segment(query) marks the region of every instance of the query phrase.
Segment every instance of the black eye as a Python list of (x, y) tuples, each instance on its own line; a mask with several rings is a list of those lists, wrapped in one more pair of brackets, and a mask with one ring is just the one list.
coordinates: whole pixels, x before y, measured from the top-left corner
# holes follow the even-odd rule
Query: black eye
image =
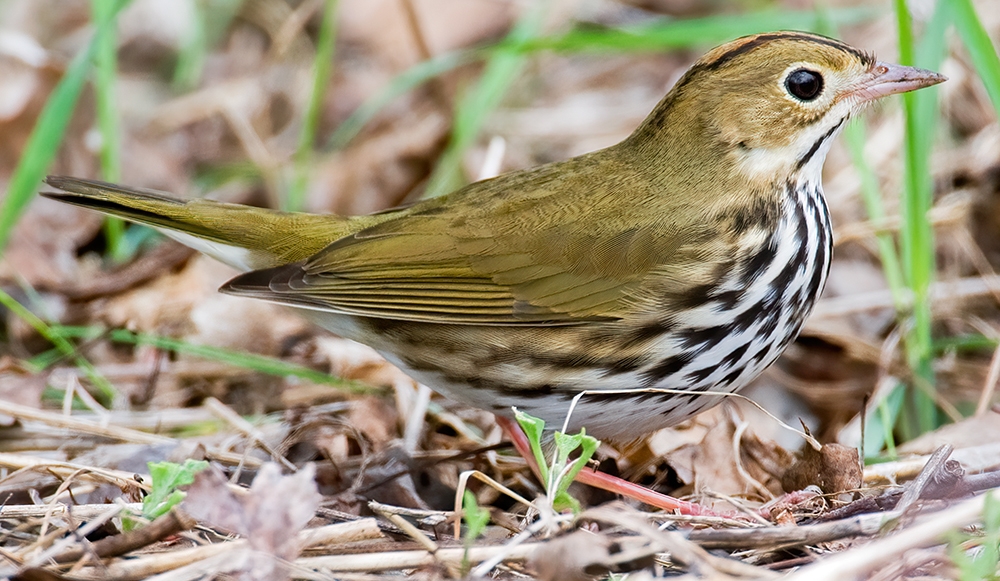
[(797, 69), (789, 74), (786, 78), (785, 82), (785, 86), (788, 92), (795, 97), (803, 101), (809, 101), (813, 100), (821, 93), (823, 86), (823, 77), (817, 72), (805, 69)]

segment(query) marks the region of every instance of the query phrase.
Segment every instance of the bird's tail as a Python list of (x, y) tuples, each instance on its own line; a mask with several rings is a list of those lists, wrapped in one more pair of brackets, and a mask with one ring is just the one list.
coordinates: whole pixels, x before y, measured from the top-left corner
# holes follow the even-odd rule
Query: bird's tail
[(351, 219), (337, 216), (281, 212), (242, 205), (200, 199), (178, 200), (157, 192), (91, 180), (60, 176), (49, 176), (45, 182), (62, 192), (42, 192), (42, 196), (98, 211), (155, 228), (170, 237), (243, 271), (272, 267), (304, 260), (335, 240), (349, 234), (356, 228)]

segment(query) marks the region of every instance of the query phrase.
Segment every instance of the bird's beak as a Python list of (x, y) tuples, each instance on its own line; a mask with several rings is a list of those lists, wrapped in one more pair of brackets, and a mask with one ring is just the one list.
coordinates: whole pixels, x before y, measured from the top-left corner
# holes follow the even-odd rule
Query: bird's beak
[(868, 74), (850, 91), (850, 95), (857, 99), (859, 103), (867, 103), (889, 95), (906, 92), (934, 85), (944, 81), (948, 78), (935, 72), (918, 68), (888, 63), (879, 61), (873, 66)]

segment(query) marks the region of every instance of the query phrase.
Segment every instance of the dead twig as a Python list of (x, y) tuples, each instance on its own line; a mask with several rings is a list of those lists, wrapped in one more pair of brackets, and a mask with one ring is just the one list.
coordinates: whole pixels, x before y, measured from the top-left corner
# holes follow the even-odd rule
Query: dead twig
[[(655, 553), (668, 552), (672, 561), (683, 564), (693, 571), (724, 573), (733, 576), (743, 576), (755, 579), (766, 579), (777, 576), (771, 572), (737, 560), (724, 558), (710, 554), (703, 548), (687, 539), (679, 532), (661, 530), (649, 524), (644, 515), (618, 502), (588, 510), (581, 514), (580, 518), (623, 527), (636, 532), (649, 541), (649, 550)], [(632, 559), (638, 555), (630, 555)]]
[(75, 561), (83, 557), (85, 553), (91, 553), (102, 558), (118, 556), (149, 545), (181, 531), (195, 527), (196, 521), (176, 507), (169, 512), (146, 526), (118, 535), (113, 536), (90, 543), (90, 550), (86, 551), (82, 548), (77, 548), (55, 555), (52, 559), (57, 563), (67, 563)]
[[(76, 573), (76, 577), (82, 579), (115, 579), (122, 581), (145, 579), (151, 575), (177, 569), (210, 559), (224, 559), (220, 555), (242, 550), (249, 546), (246, 538), (237, 540), (143, 556), (132, 559), (115, 562), (101, 568), (92, 567), (84, 568)], [(373, 517), (350, 522), (301, 531), (297, 536), (303, 548), (313, 546), (351, 543), (363, 540), (377, 539), (383, 537)], [(426, 556), (426, 552), (418, 551)]]
[(208, 397), (202, 404), (216, 416), (243, 434), (250, 440), (252, 444), (259, 447), (271, 456), (272, 460), (279, 463), (286, 469), (294, 473), (299, 469), (285, 457), (266, 442), (262, 433), (255, 427), (225, 404), (214, 397)]
[(916, 479), (907, 484), (905, 490), (896, 507), (902, 513), (906, 513), (916, 501), (920, 499), (931, 484), (944, 478), (941, 473), (945, 468), (947, 460), (955, 448), (946, 444), (941, 446), (933, 453)]
[(188, 261), (197, 251), (173, 241), (160, 244), (134, 261), (112, 271), (103, 273), (98, 277), (90, 277), (61, 288), (43, 289), (56, 292), (75, 302), (85, 302), (107, 296), (119, 294), (144, 284), (168, 272), (176, 269)]
[(991, 491), (933, 514), (925, 520), (911, 525), (890, 536), (857, 548), (828, 556), (812, 565), (807, 566), (785, 578), (785, 581), (839, 581), (845, 579), (863, 578), (866, 573), (896, 558), (907, 550), (926, 546), (940, 542), (941, 537), (949, 531), (964, 527), (978, 520), (982, 513), (986, 497), (992, 494), (995, 500), (999, 494), (995, 491)]
[[(94, 421), (60, 413), (43, 410), (6, 401), (0, 400), (0, 413), (22, 420), (39, 422), (53, 427), (60, 428), (83, 434), (109, 438), (125, 442), (155, 445), (162, 444), (179, 444), (179, 440), (173, 438), (113, 425), (103, 425)], [(206, 447), (205, 453), (208, 458), (227, 464), (241, 464), (256, 468), (262, 464), (262, 460), (240, 454)], [(17, 458), (18, 455), (4, 455), (0, 459), (1, 465), (4, 458)]]
[(887, 520), (893, 517), (896, 513), (877, 513), (857, 516), (832, 522), (801, 526), (779, 526), (749, 529), (707, 529), (690, 531), (688, 539), (705, 549), (713, 550), (718, 549), (740, 550), (753, 549), (772, 549), (776, 547), (787, 547), (816, 544), (845, 538), (874, 535), (878, 533)]

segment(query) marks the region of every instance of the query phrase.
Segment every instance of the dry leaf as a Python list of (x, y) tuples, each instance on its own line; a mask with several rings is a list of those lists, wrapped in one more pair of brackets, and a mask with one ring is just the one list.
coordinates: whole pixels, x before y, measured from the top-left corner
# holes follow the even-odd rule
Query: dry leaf
[(611, 562), (611, 553), (615, 546), (614, 540), (607, 535), (578, 530), (561, 537), (551, 540), (542, 547), (538, 549), (530, 563), (537, 572), (537, 578), (541, 581), (589, 581), (600, 575), (605, 575), (613, 569)]
[[(779, 487), (770, 471), (785, 452), (775, 444), (756, 437), (748, 430), (743, 432), (738, 448), (734, 443), (736, 427), (729, 415), (720, 413), (722, 417), (708, 430), (699, 442), (682, 446), (667, 456), (667, 460), (677, 473), (681, 481), (694, 486), (695, 490), (706, 488), (716, 493), (731, 496), (744, 496), (767, 497), (777, 492)], [(735, 455), (736, 449), (740, 450), (739, 459)]]
[(287, 563), (295, 559), (299, 552), (297, 533), (302, 530), (313, 516), (321, 498), (314, 483), (315, 469), (311, 463), (294, 475), (282, 476), (278, 464), (268, 463), (261, 467), (248, 492), (241, 495), (234, 494), (222, 472), (214, 466), (198, 474), (181, 507), (198, 520), (248, 538), (249, 548), (234, 557), (232, 567), (226, 572), (239, 580), (254, 581), (277, 581), (288, 578)]
[(103, 219), (97, 214), (48, 200), (35, 199), (17, 223), (0, 261), (0, 280), (22, 280), (35, 287), (55, 288), (73, 280), (79, 275), (79, 262), (76, 254), (77, 248), (94, 237)]
[(835, 443), (831, 443), (822, 446), (819, 452), (810, 446), (806, 446), (795, 464), (785, 472), (781, 480), (783, 489), (787, 492), (802, 490), (811, 485), (817, 485), (825, 494), (837, 494), (858, 489), (862, 486), (863, 474), (858, 449)]
[(956, 423), (943, 426), (933, 431), (900, 446), (897, 451), (901, 454), (930, 454), (942, 445), (948, 444), (957, 449), (972, 447), (991, 442), (1000, 442), (1000, 414), (995, 411), (988, 411), (982, 415), (970, 417)]
[[(41, 374), (33, 374), (8, 356), (2, 356), (0, 360), (0, 400), (34, 408), (41, 408), (41, 396), (46, 384), (46, 376)], [(10, 426), (14, 424), (14, 418), (0, 414), (0, 426)]]

